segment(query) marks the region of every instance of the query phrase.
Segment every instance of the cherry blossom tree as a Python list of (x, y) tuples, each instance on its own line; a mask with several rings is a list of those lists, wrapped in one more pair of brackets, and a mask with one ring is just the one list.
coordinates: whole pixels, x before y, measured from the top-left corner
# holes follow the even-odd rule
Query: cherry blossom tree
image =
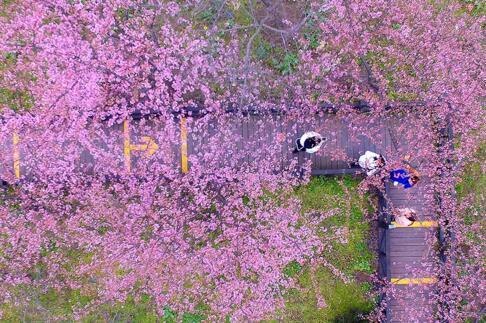
[[(280, 167), (280, 155), (267, 147), (264, 136), (255, 138), (253, 149), (239, 149), (233, 144), (242, 138), (231, 129), (251, 109), (262, 113), (261, 130), (267, 122), (276, 122), (268, 111), (310, 119), (325, 106), (337, 107), (337, 117), (345, 119), (356, 133), (366, 132), (366, 127), (394, 115), (417, 119), (417, 124), (426, 124), (418, 134), (400, 124), (395, 131), (417, 148), (415, 159), (428, 161), (423, 173), (435, 178), (442, 193), (437, 211), (445, 231), (445, 260), (437, 265), (442, 280), (436, 301), (441, 304), (439, 316), (454, 321), (471, 315), (483, 300), (481, 254), (484, 242), (471, 245), (467, 240), (468, 232), (480, 230), (466, 226), (451, 194), (463, 166), (484, 136), (484, 78), (483, 18), (468, 15), (468, 6), (455, 1), (431, 3), (427, 1), (302, 1), (299, 15), (281, 19), (275, 14), (286, 5), (280, 1), (220, 1), (211, 20), (202, 22), (193, 16), (213, 3), (204, 1), (41, 1), (17, 0), (4, 7), (0, 15), (1, 87), (10, 97), (1, 107), (1, 141), (10, 142), (12, 133), (19, 133), (25, 152), (32, 156), (22, 166), (32, 175), (10, 190), (0, 208), (0, 262), (3, 298), (12, 303), (20, 302), (11, 295), (12, 286), (79, 289), (94, 300), (76, 313), (82, 316), (101, 303), (124, 300), (129, 295), (151, 295), (161, 314), (167, 305), (178, 311), (191, 311), (201, 301), (207, 302), (216, 318), (228, 316), (237, 321), (263, 319), (283, 305), (282, 294), (296, 282), (281, 272), (290, 261), (307, 262), (317, 258), (328, 244), (317, 233), (318, 224), (328, 215), (301, 215), (299, 202), (291, 196), (292, 189), (309, 179), (309, 164), (303, 177), (295, 177), (295, 167)], [(137, 174), (127, 172), (120, 149), (123, 145), (122, 130), (127, 121), (137, 125), (131, 131), (152, 134), (159, 146), (153, 158), (137, 161)], [(185, 117), (201, 139), (216, 124), (219, 132), (196, 158), (190, 159), (191, 171), (183, 176), (171, 143), (179, 141), (181, 117)], [(277, 39), (286, 52), (282, 64), (271, 66), (255, 55), (257, 38)], [(461, 143), (453, 150), (439, 150), (432, 143), (448, 123)], [(225, 16), (243, 5), (250, 21), (229, 23)], [(191, 118), (187, 107), (204, 107), (201, 117)], [(352, 110), (357, 102), (366, 102), (367, 115)], [(5, 170), (12, 162), (10, 153), (2, 155), (0, 164)], [(156, 117), (138, 122), (131, 119), (135, 112)], [(16, 175), (10, 169), (1, 176), (13, 184)], [(79, 163), (88, 152), (91, 163)], [(390, 158), (391, 163), (399, 161), (398, 153)], [(450, 147), (450, 137), (442, 145)], [(461, 252), (467, 244), (469, 253)]]

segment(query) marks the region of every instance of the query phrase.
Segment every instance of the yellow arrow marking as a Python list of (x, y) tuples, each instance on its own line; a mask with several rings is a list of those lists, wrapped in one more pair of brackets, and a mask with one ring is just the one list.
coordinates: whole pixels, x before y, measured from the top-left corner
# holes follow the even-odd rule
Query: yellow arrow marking
[(158, 148), (159, 148), (155, 141), (150, 137), (148, 136), (142, 136), (142, 141), (146, 143), (144, 144), (137, 144), (139, 145), (131, 144), (130, 146), (130, 150), (141, 151), (146, 151), (146, 155), (149, 156), (153, 155)]
[(182, 173), (187, 173), (188, 171), (187, 148), (188, 148), (187, 139), (187, 122), (186, 118), (181, 118), (181, 163)]
[(127, 171), (130, 172), (131, 168), (131, 151), (145, 151), (146, 156), (152, 156), (159, 147), (155, 141), (151, 137), (147, 136), (142, 136), (142, 140), (145, 144), (130, 144), (130, 137), (129, 124), (128, 120), (124, 120), (124, 148), (125, 166)]
[(20, 177), (20, 151), (18, 145), (19, 141), (19, 137), (17, 133), (15, 131), (13, 134), (13, 164), (15, 176), (18, 180)]
[(425, 278), (391, 278), (391, 283), (394, 284), (400, 285), (413, 284), (432, 284), (436, 282), (438, 280), (435, 278), (431, 277), (427, 277)]
[(409, 226), (405, 226), (397, 224), (394, 220), (390, 223), (396, 227), (394, 228), (419, 228), (434, 227), (438, 227), (438, 222), (436, 221), (416, 221), (412, 224)]

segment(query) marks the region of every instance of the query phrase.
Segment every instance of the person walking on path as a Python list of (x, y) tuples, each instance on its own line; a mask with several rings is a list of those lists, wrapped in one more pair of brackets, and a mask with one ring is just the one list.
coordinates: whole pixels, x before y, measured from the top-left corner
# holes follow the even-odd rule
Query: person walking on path
[(381, 168), (385, 166), (386, 162), (385, 158), (382, 156), (376, 153), (370, 151), (366, 151), (359, 159), (358, 162), (359, 166), (366, 172), (367, 176), (371, 176), (378, 172)]
[(390, 171), (390, 179), (393, 183), (394, 186), (397, 186), (398, 184), (402, 184), (405, 189), (407, 189), (413, 187), (420, 180), (418, 171), (412, 167), (407, 165), (403, 168), (398, 169)]
[(417, 222), (417, 218), (415, 210), (408, 208), (398, 208), (400, 209), (395, 209), (394, 216), (397, 225), (406, 227), (411, 226), (416, 220)]
[(296, 146), (293, 152), (293, 153), (297, 153), (301, 151), (304, 151), (308, 153), (314, 153), (318, 151), (326, 139), (322, 137), (319, 133), (311, 131), (304, 133), (300, 138), (296, 140)]

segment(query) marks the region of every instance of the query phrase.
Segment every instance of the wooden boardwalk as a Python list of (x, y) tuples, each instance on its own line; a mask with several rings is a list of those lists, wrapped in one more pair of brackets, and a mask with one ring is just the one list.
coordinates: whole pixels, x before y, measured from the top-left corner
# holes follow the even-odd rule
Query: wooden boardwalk
[[(270, 118), (262, 118), (258, 116), (253, 116), (231, 121), (232, 125), (210, 124), (200, 129), (193, 123), (186, 121), (187, 137), (187, 147), (188, 169), (190, 169), (192, 163), (208, 159), (205, 155), (216, 147), (228, 150), (228, 156), (245, 156), (235, 163), (243, 168), (250, 167), (256, 162), (265, 158), (274, 160), (279, 170), (287, 169), (294, 161), (299, 167), (310, 161), (312, 165), (312, 175), (318, 175), (348, 173), (355, 173), (357, 169), (350, 169), (350, 163), (354, 161), (367, 150), (385, 154), (386, 150), (391, 148), (391, 141), (384, 127), (378, 127), (379, 133), (362, 134), (357, 132), (352, 133), (344, 121), (329, 115), (315, 117), (312, 121), (302, 122), (282, 116), (274, 116)], [(328, 139), (317, 154), (292, 153), (297, 138), (307, 130), (316, 130)], [(232, 137), (240, 139), (235, 142), (225, 142), (224, 135), (225, 131), (232, 131)], [(227, 165), (229, 161), (219, 160), (220, 166)], [(178, 160), (184, 160), (183, 156), (178, 156)], [(236, 149), (239, 154), (232, 154)], [(375, 137), (374, 141), (369, 137)]]
[(406, 190), (395, 187), (390, 183), (386, 183), (386, 192), (389, 210), (395, 207), (406, 207), (417, 210), (418, 220), (413, 227), (400, 227), (390, 228), (385, 231), (386, 247), (386, 277), (393, 283), (395, 288), (388, 296), (387, 321), (392, 322), (434, 322), (433, 307), (431, 303), (431, 295), (435, 280), (433, 270), (436, 259), (435, 242), (437, 223), (433, 211), (434, 206), (430, 204), (427, 195), (430, 189), (430, 181), (425, 177), (415, 186)]
[[(146, 121), (142, 127), (139, 120), (116, 124), (108, 129), (96, 132), (96, 145), (107, 152), (96, 157), (85, 151), (80, 152), (81, 164), (92, 170), (102, 162), (104, 167), (123, 167), (136, 170), (137, 163), (141, 161), (144, 151), (155, 150), (150, 162), (169, 165), (183, 173), (202, 167), (216, 170), (228, 167), (235, 169), (250, 170), (257, 165), (270, 165), (276, 173), (293, 167), (297, 170), (310, 161), (312, 176), (348, 173), (359, 173), (359, 169), (350, 169), (350, 163), (356, 160), (367, 150), (379, 153), (390, 159), (410, 152), (410, 144), (405, 140), (397, 141), (398, 134), (392, 135), (392, 131), (401, 120), (394, 118), (384, 119), (369, 125), (367, 118), (348, 120), (329, 114), (324, 114), (311, 118), (304, 118), (274, 115), (264, 117), (256, 115), (228, 119), (223, 122), (209, 119), (181, 118), (169, 123), (158, 120)], [(393, 207), (410, 207), (416, 210), (423, 227), (385, 229), (380, 251), (385, 260), (383, 273), (395, 288), (390, 292), (386, 317), (389, 322), (433, 322), (433, 307), (430, 303), (430, 294), (434, 285), (433, 266), (435, 258), (434, 243), (435, 230), (432, 199), (429, 195), (431, 190), (429, 179), (423, 178), (415, 187), (405, 190), (386, 183), (385, 198), (386, 206), (381, 209), (386, 214), (387, 226), (392, 218), (390, 213)], [(35, 157), (39, 150), (39, 144), (22, 142), (23, 133), (14, 134), (21, 139), (0, 144), (1, 149), (12, 153), (0, 155), (0, 177), (11, 180), (19, 174), (27, 178), (30, 172), (42, 172), (42, 167), (35, 164)], [(328, 139), (317, 154), (292, 153), (295, 141), (300, 135), (309, 130), (317, 131)], [(421, 142), (417, 140), (413, 145), (419, 151)], [(112, 163), (104, 160), (114, 155)], [(224, 154), (213, 153), (224, 149)], [(415, 128), (419, 126), (412, 122), (410, 126)]]

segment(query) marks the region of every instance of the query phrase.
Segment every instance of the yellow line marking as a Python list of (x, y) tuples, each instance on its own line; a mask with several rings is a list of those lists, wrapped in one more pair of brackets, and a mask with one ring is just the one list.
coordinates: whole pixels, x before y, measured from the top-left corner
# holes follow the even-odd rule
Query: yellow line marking
[(187, 173), (188, 171), (187, 148), (188, 150), (187, 137), (187, 122), (186, 118), (181, 118), (181, 163), (182, 173)]
[(397, 224), (394, 220), (390, 223), (395, 226), (397, 228), (419, 228), (434, 227), (438, 227), (438, 222), (436, 221), (415, 221), (412, 225), (408, 226), (405, 226)]
[(17, 133), (15, 131), (13, 134), (13, 164), (15, 176), (18, 180), (20, 177), (20, 151), (18, 145), (19, 141), (19, 137)]
[(123, 126), (124, 132), (124, 153), (125, 167), (128, 173), (131, 169), (131, 164), (130, 149), (131, 149), (130, 145), (130, 141), (129, 124), (128, 120), (124, 120)]
[(428, 277), (424, 278), (391, 278), (391, 283), (394, 284), (400, 285), (417, 284), (431, 284), (435, 283), (438, 279), (431, 277)]

